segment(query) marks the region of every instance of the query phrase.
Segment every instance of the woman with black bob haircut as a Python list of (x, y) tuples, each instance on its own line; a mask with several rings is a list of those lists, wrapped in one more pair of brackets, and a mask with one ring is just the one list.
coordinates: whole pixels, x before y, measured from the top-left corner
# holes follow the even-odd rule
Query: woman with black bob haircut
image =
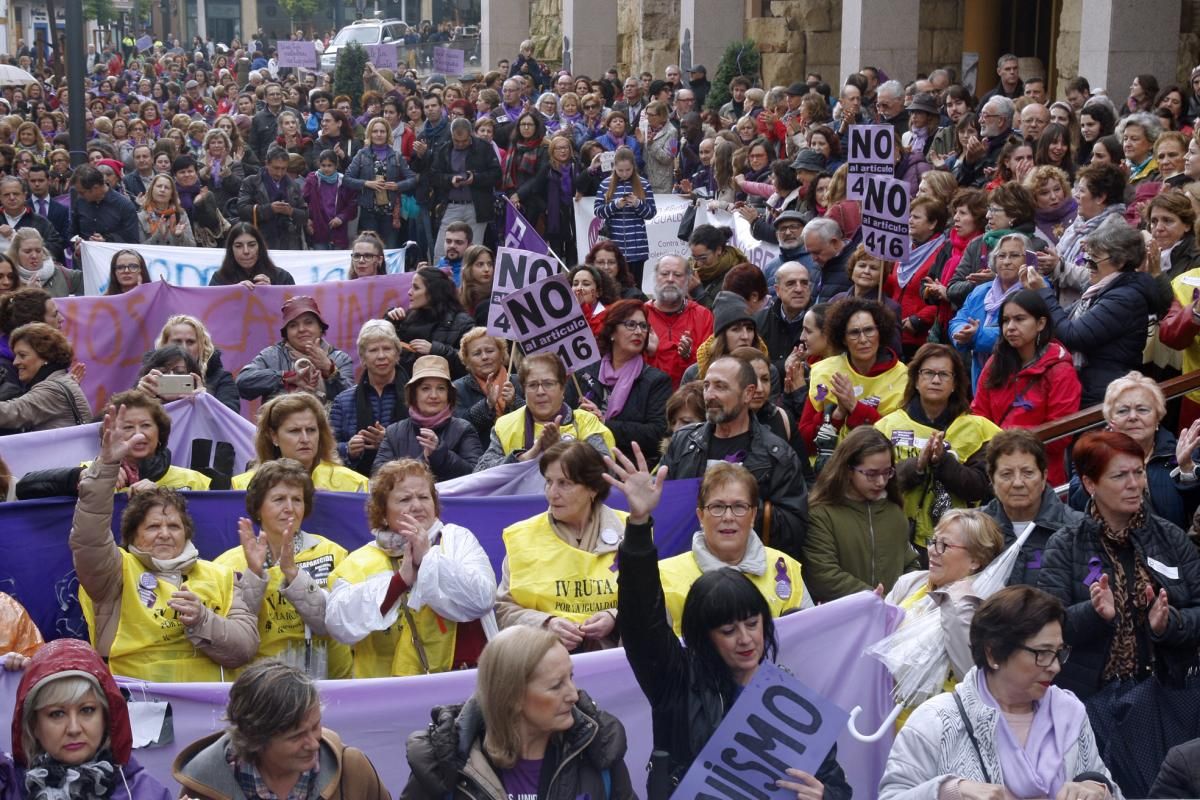
[(397, 307), (386, 312), (386, 318), (392, 321), (401, 340), (412, 347), (401, 352), (400, 366), (411, 374), (417, 359), (424, 355), (439, 355), (447, 360), (454, 380), (466, 374), (466, 370), (459, 357), (458, 350), (461, 339), (474, 325), (474, 319), (463, 310), (454, 282), (441, 270), (431, 267), (423, 267), (416, 272), (409, 290), (409, 308)]
[(208, 286), (226, 286), (240, 283), (249, 287), (256, 285), (295, 285), (294, 277), (288, 272), (277, 267), (270, 258), (267, 242), (258, 228), (248, 222), (237, 222), (228, 232), (225, 253), (221, 266), (210, 278)]
[[(684, 602), (682, 621), (683, 644), (675, 635), (667, 615), (658, 562), (658, 551), (653, 541), (651, 513), (657, 507), (668, 472), (664, 466), (652, 477), (640, 448), (635, 443), (632, 454), (637, 463), (616, 451), (617, 463), (605, 458), (606, 464), (617, 477), (605, 473), (605, 479), (624, 493), (631, 509), (619, 549), (618, 612), (626, 655), (638, 683), (652, 707), (654, 749), (667, 752), (670, 783), (677, 785), (720, 724), (742, 688), (748, 684), (763, 661), (775, 658), (778, 648), (770, 607), (758, 588), (742, 573), (724, 567), (707, 573), (694, 582)], [(836, 745), (826, 756), (815, 776), (793, 769), (786, 770), (790, 780), (780, 780), (778, 787), (797, 792), (797, 797), (822, 797), (826, 800), (848, 800), (853, 793), (836, 758)]]

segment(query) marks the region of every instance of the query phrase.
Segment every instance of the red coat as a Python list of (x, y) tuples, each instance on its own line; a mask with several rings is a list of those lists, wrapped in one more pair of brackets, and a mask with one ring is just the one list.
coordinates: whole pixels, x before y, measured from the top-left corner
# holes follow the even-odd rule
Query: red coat
[(924, 344), (937, 319), (938, 305), (927, 302), (922, 291), (923, 280), (928, 276), (936, 278), (942, 274), (941, 265), (951, 257), (952, 245), (948, 238), (942, 247), (936, 248), (919, 267), (904, 287), (899, 286), (896, 267), (890, 271), (885, 282), (885, 292), (900, 305), (900, 317), (897, 321), (898, 326), (911, 317), (917, 332), (901, 328), (901, 341), (905, 348), (915, 348)]
[[(973, 413), (986, 417), (1003, 429), (1032, 428), (1047, 422), (1060, 419), (1079, 410), (1081, 395), (1081, 385), (1070, 353), (1058, 341), (1052, 341), (1041, 357), (1031, 365), (1019, 371), (1007, 385), (997, 389), (988, 388), (987, 383), (995, 356), (989, 358), (982, 371), (972, 407)], [(1054, 486), (1066, 484), (1067, 476), (1064, 461), (1069, 439), (1063, 438), (1047, 444), (1048, 477)]]
[[(648, 364), (661, 370), (670, 376), (673, 388), (678, 388), (684, 372), (692, 364), (696, 362), (696, 352), (702, 342), (713, 334), (713, 320), (712, 311), (689, 298), (681, 311), (671, 314), (660, 310), (653, 301), (645, 302), (644, 309), (647, 320), (658, 341), (656, 353), (646, 358)], [(678, 345), (685, 333), (691, 336), (692, 347), (686, 360), (678, 354)]]

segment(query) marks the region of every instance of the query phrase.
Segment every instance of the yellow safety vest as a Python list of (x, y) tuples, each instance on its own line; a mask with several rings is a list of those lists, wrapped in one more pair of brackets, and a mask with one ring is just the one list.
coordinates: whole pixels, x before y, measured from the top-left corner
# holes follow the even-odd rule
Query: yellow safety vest
[[(268, 584), (258, 618), (260, 645), (255, 660), (275, 656), (289, 649), (295, 653), (283, 659), (299, 666), (305, 663), (302, 654), (306, 646), (306, 627), (299, 613), (282, 592), (283, 573), (276, 563), (267, 570)], [(344, 547), (321, 536), (306, 534), (316, 540), (315, 544), (299, 552), (295, 557), (296, 567), (308, 574), (320, 588), (328, 588), (330, 573), (348, 555)], [(313, 649), (326, 649), (328, 678), (348, 678), (352, 672), (352, 655), (349, 647), (326, 637), (315, 637), (311, 638)], [(228, 550), (216, 559), (216, 563), (237, 572), (245, 572), (249, 569), (241, 546)]]
[[(186, 468), (170, 465), (165, 473), (155, 483), (158, 487), (202, 491), (210, 489), (211, 479), (199, 472)], [(91, 465), (93, 461), (85, 461), (80, 465), (85, 468)], [(128, 492), (128, 489), (124, 489), (120, 492)]]
[[(321, 490), (356, 493), (366, 493), (369, 488), (369, 478), (349, 468), (326, 461), (322, 461), (316, 466), (311, 475), (315, 489)], [(253, 469), (232, 477), (231, 488), (235, 490), (246, 490), (255, 472)]]
[[(424, 670), (413, 639), (413, 632), (408, 630), (406, 615), (401, 611), (395, 623), (387, 629), (373, 632), (353, 646), (354, 677), (361, 678), (420, 675)], [(458, 623), (441, 617), (427, 605), (415, 612), (410, 612), (416, 635), (422, 645), (431, 672), (444, 672), (452, 669)], [(402, 559), (390, 557), (375, 544), (368, 544), (351, 553), (339, 564), (330, 577), (329, 584), (335, 586), (338, 578), (357, 585), (378, 574), (396, 572)], [(438, 548), (442, 545), (439, 537)]]
[[(832, 376), (839, 372), (848, 376), (853, 384), (856, 398), (860, 402), (876, 408), (881, 417), (900, 408), (907, 383), (907, 367), (899, 361), (891, 368), (875, 376), (864, 376), (855, 371), (845, 354), (825, 358), (813, 365), (810, 374), (808, 397), (815, 409), (823, 414), (834, 409), (838, 403), (832, 391)], [(849, 432), (844, 422), (839, 432), (839, 440)]]
[[(556, 535), (550, 525), (549, 511), (510, 526), (503, 531), (509, 570), (509, 591), (515, 601), (523, 607), (544, 612), (581, 624), (598, 612), (617, 607), (617, 568), (615, 551), (598, 554), (585, 551), (567, 544)], [(614, 511), (623, 524), (628, 516), (628, 512)]]
[[(772, 616), (777, 618), (787, 611), (800, 608), (803, 598), (800, 563), (786, 554), (770, 547), (765, 547), (767, 570), (763, 575), (744, 573), (760, 591), (771, 609)], [(674, 630), (677, 636), (682, 634), (681, 623), (685, 600), (693, 583), (703, 574), (691, 551), (660, 561), (659, 568), (666, 606)]]
[[(1176, 277), (1171, 284), (1174, 296), (1186, 312), (1193, 301), (1193, 292), (1200, 288), (1200, 268), (1195, 268)], [(1186, 374), (1200, 369), (1200, 337), (1195, 337), (1182, 352), (1182, 372)], [(1200, 404), (1200, 390), (1195, 390), (1187, 394), (1188, 399)]]
[[(947, 454), (955, 457), (963, 464), (991, 440), (1001, 429), (985, 417), (966, 413), (957, 417), (946, 430), (945, 442)], [(918, 457), (935, 428), (915, 422), (902, 408), (887, 415), (874, 426), (892, 441), (896, 462)], [(928, 471), (924, 482), (904, 492), (904, 512), (915, 524), (914, 543), (925, 548), (934, 528), (931, 514), (935, 496), (932, 471)], [(968, 503), (950, 494), (953, 508), (965, 508)]]
[[(578, 409), (572, 411), (572, 423), (560, 426), (561, 438), (585, 441), (591, 436), (599, 434), (611, 451), (615, 448), (615, 440), (611, 432), (598, 417), (585, 410)], [(525, 448), (525, 408), (521, 408), (501, 416), (496, 422), (493, 430), (500, 442), (506, 455)], [(544, 424), (535, 422), (533, 426), (533, 434), (535, 441), (544, 428)]]
[[(195, 648), (185, 635), (185, 626), (180, 622), (176, 611), (166, 604), (177, 590), (185, 589), (198, 596), (202, 604), (215, 613), (223, 616), (229, 613), (233, 597), (234, 575), (232, 569), (204, 560), (197, 560), (181, 587), (161, 579), (127, 551), (121, 550), (122, 589), (117, 632), (108, 654), (108, 663), (113, 674), (154, 682), (218, 682), (222, 680), (222, 668)], [(95, 607), (87, 593), (81, 586), (79, 597), (85, 619), (90, 629), (90, 643), (96, 647)], [(232, 672), (226, 672), (225, 678), (232, 680)]]

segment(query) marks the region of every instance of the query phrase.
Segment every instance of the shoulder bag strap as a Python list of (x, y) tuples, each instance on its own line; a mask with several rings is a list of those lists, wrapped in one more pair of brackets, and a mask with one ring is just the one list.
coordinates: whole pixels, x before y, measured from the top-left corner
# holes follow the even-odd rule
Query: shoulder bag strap
[(975, 751), (982, 770), (985, 782), (990, 784), (992, 782), (981, 752), (973, 727), (968, 717), (961, 699), (956, 692), (952, 692), (956, 705), (970, 741)]

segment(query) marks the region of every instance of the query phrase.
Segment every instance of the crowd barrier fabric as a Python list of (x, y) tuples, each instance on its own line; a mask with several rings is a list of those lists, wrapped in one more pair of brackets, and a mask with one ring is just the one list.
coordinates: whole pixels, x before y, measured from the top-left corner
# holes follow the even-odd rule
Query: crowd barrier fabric
[[(900, 611), (867, 592), (781, 618), (777, 624), (780, 647), (777, 662), (795, 674), (798, 679), (845, 710), (862, 705), (861, 727), (875, 728), (891, 708), (890, 678), (881, 663), (862, 654), (865, 647), (883, 637), (898, 624)], [(413, 677), (323, 682), (321, 686), (324, 725), (337, 731), (346, 743), (363, 749), (371, 759), (392, 796), (398, 796), (409, 775), (404, 743), (410, 733), (427, 729), (433, 705), (464, 702), (474, 689), (474, 670)], [(630, 742), (626, 760), (637, 796), (643, 796), (652, 734), (649, 708), (634, 679), (621, 649), (574, 656), (575, 683), (594, 697), (602, 708), (622, 720)], [(170, 703), (173, 723), (173, 740), (158, 747), (136, 749), (135, 754), (142, 766), (172, 788), (170, 766), (177, 752), (192, 741), (221, 728), (228, 686), (224, 684), (150, 684), (122, 679), (133, 703), (148, 701)], [(874, 798), (893, 736), (871, 744), (856, 741), (844, 730), (838, 741), (838, 757), (857, 798)], [(10, 750), (9, 726), (19, 673), (0, 673), (0, 749)]]
[(356, 338), (363, 321), (380, 317), (388, 308), (407, 305), (413, 272), (360, 279), (296, 286), (238, 286), (206, 288), (180, 287), (158, 280), (123, 295), (61, 298), (57, 303), (65, 318), (65, 333), (75, 349), (75, 359), (88, 365), (83, 387), (95, 411), (108, 395), (134, 387), (144, 354), (152, 349), (164, 322), (175, 313), (188, 313), (204, 322), (221, 354), (225, 369), (235, 374), (265, 347), (281, 340), (280, 309), (286, 299), (300, 294), (314, 297), (330, 327), (324, 336), (333, 346), (348, 352), (357, 363)]
[[(678, 228), (690, 203), (686, 197), (672, 194), (655, 195), (656, 214), (653, 219), (645, 221), (649, 252), (646, 263), (642, 291), (648, 296), (653, 296), (654, 280), (652, 268), (661, 256), (669, 254), (688, 256), (690, 252), (687, 243), (678, 239)], [(575, 201), (576, 238), (578, 263), (582, 263), (590, 248), (601, 239), (600, 230), (604, 221), (594, 215), (595, 198), (582, 198)]]
[[(206, 287), (212, 275), (222, 264), (225, 248), (205, 248), (139, 244), (135, 248), (144, 258), (153, 281), (163, 280), (175, 286)], [(285, 250), (273, 249), (269, 254), (276, 266), (292, 274), (298, 286), (347, 279), (351, 263), (351, 251)], [(122, 243), (83, 241), (82, 246), (82, 262), (85, 295), (101, 295), (107, 288), (112, 257), (118, 251), (130, 247)], [(385, 256), (388, 273), (404, 272), (405, 249), (386, 249)]]

